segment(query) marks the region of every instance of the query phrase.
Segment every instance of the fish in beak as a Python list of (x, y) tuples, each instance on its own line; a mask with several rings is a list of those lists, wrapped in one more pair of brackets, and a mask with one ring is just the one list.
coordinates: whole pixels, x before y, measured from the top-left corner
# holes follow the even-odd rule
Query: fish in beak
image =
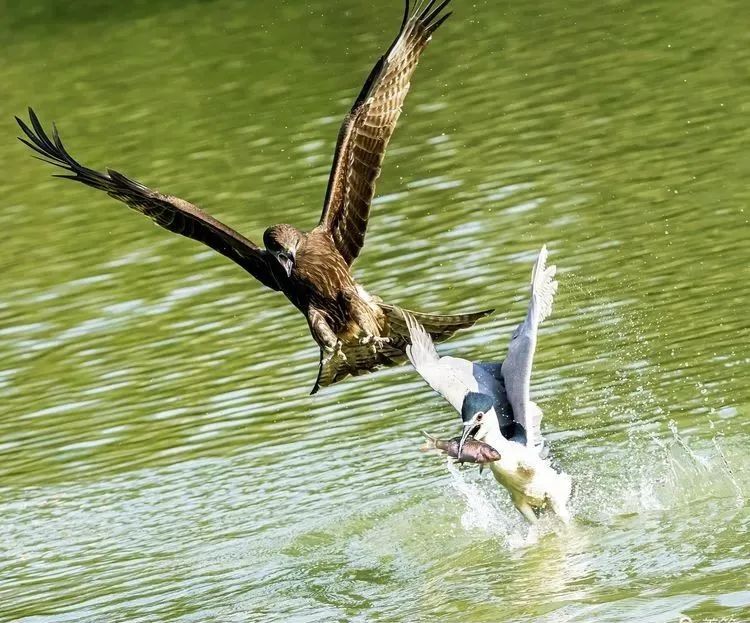
[(483, 442), (469, 438), (465, 440), (461, 454), (458, 449), (462, 438), (456, 437), (449, 439), (439, 439), (423, 431), (426, 441), (420, 449), (426, 452), (432, 450), (437, 450), (444, 453), (453, 458), (457, 459), (459, 463), (479, 464), (481, 468), (485, 464), (499, 460), (501, 456), (499, 452), (491, 446)]
[(462, 455), (464, 447), (469, 437), (475, 433), (476, 433), (482, 420), (484, 413), (478, 412), (468, 421), (464, 423), (464, 428), (460, 440), (458, 448), (458, 457)]

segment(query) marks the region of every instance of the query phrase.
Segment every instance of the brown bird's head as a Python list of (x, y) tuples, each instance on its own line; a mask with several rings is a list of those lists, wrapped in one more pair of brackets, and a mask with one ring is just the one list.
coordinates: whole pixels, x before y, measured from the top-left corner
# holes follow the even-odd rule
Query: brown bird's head
[(263, 235), (263, 239), (266, 250), (277, 260), (285, 272), (287, 276), (290, 276), (295, 262), (297, 248), (302, 238), (302, 232), (292, 225), (284, 224), (278, 224), (267, 228)]

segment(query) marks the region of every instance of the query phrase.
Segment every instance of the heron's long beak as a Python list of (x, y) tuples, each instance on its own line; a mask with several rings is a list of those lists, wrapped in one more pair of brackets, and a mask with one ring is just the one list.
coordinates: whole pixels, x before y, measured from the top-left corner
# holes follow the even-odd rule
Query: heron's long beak
[(467, 439), (477, 427), (478, 425), (476, 420), (478, 419), (478, 414), (472, 417), (468, 422), (464, 423), (464, 429), (459, 443), (458, 454), (458, 460), (461, 460), (462, 453), (464, 445)]

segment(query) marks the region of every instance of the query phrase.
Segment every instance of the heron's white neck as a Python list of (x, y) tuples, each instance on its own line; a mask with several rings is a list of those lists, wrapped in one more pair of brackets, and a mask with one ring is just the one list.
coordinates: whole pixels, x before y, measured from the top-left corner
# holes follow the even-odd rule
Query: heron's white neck
[(483, 434), (481, 441), (485, 442), (499, 451), (507, 444), (507, 440), (502, 435), (497, 418), (493, 411), (483, 424)]

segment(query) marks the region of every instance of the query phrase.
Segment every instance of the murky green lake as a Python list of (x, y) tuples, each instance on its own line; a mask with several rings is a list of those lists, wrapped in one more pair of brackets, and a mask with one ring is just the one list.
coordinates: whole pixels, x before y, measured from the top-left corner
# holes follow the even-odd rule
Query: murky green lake
[(320, 621), (583, 623), (750, 621), (750, 318), (750, 34), (744, 2), (507, 2), (454, 0), (454, 12), (425, 54), (388, 155), (356, 277), (384, 299), (417, 309), (447, 311), (496, 306), (496, 315), (442, 347), (442, 353), (502, 359), (509, 331), (524, 313), (530, 265), (543, 242), (561, 273), (555, 311), (541, 331), (533, 384), (556, 460), (575, 480), (572, 526), (544, 525), (538, 543), (524, 546), (525, 524), (490, 475), (449, 467), (444, 460), (418, 452), (423, 430), (455, 435), (457, 416), (407, 366), (348, 381), (310, 397), (318, 356), (303, 318), (280, 295), (265, 291), (239, 268), (192, 241), (170, 235), (104, 195), (57, 179), (20, 144), (12, 117), (33, 104), (44, 121), (55, 119), (72, 153), (90, 167), (114, 167), (154, 187), (190, 199), (257, 241), (267, 224), (286, 221), (310, 228), (318, 219), (338, 126), (373, 62), (398, 29), (400, 1), (282, 1), (33, 2), (0, 4), (0, 267), (0, 620), (26, 623)]

